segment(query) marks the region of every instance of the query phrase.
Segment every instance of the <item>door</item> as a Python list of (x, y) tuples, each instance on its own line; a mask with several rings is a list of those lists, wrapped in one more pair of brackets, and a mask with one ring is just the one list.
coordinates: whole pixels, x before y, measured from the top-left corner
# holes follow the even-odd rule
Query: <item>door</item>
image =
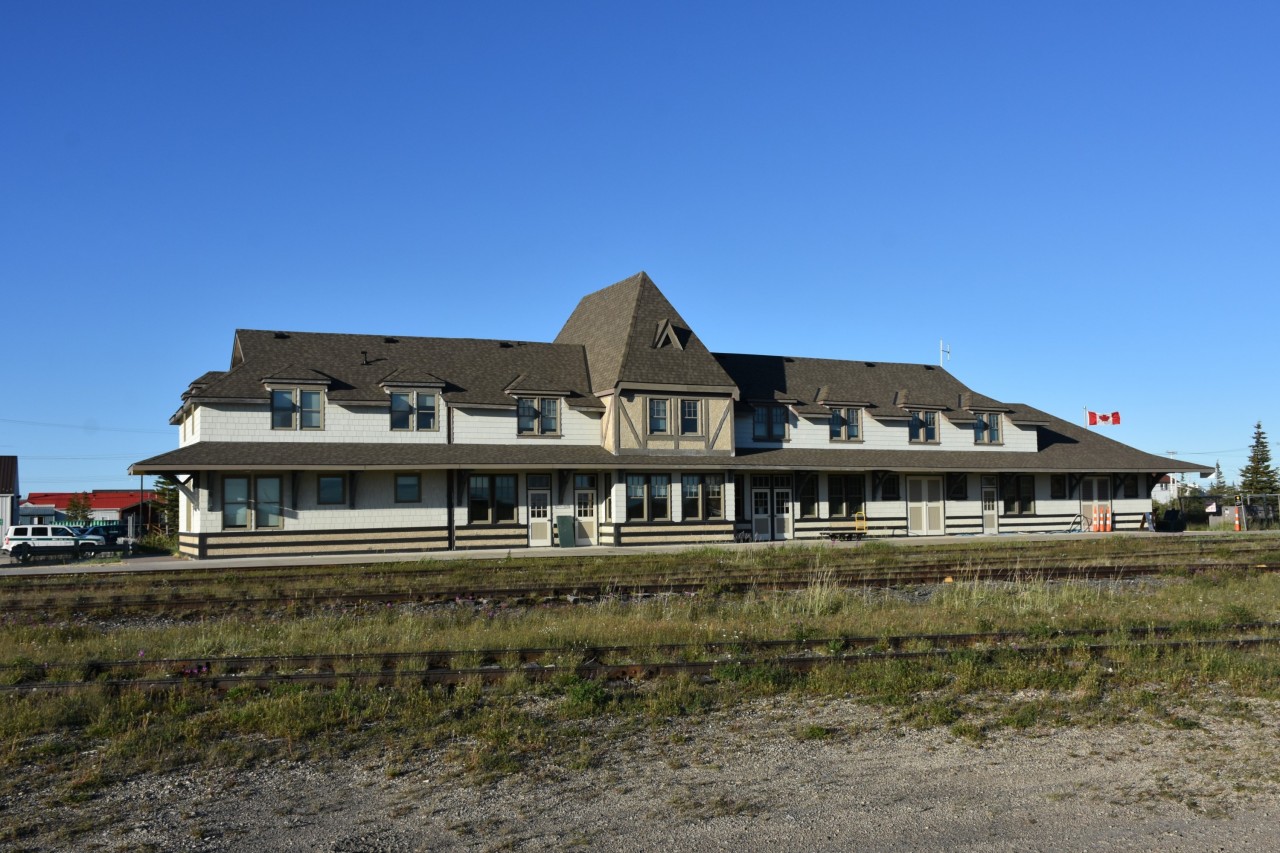
[(529, 547), (550, 547), (552, 543), (552, 528), (550, 510), (550, 492), (546, 490), (530, 490), (528, 495)]
[(773, 529), (773, 539), (778, 540), (787, 540), (792, 538), (792, 508), (791, 493), (789, 489), (775, 489), (773, 494), (774, 498)]
[(575, 490), (576, 546), (586, 546), (596, 544), (597, 535), (596, 494), (595, 490)]
[(1097, 532), (1105, 532), (1111, 529), (1110, 479), (1105, 476), (1084, 477), (1081, 483), (1081, 505), (1082, 529)]
[(907, 477), (908, 507), (908, 534), (913, 535), (940, 535), (944, 532), (943, 523), (942, 478), (937, 477)]
[(982, 487), (982, 508), (983, 532), (989, 534), (998, 533), (998, 517), (997, 490), (993, 487)]
[(771, 512), (771, 494), (769, 489), (752, 489), (752, 541), (769, 541), (772, 537)]

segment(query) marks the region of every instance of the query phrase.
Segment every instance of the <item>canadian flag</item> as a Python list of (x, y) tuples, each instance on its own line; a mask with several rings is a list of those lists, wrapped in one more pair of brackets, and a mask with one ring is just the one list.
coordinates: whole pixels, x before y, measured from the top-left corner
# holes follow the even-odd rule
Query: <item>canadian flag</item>
[(1101, 413), (1087, 410), (1088, 425), (1096, 425), (1100, 423), (1106, 424), (1117, 425), (1121, 424), (1121, 417), (1119, 412), (1105, 413)]

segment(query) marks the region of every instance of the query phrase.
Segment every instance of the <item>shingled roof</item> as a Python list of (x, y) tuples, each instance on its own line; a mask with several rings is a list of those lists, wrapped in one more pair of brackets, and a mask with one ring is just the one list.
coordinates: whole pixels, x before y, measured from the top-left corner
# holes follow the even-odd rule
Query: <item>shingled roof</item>
[(737, 395), (735, 383), (644, 271), (583, 297), (555, 339), (555, 343), (579, 345), (585, 348), (592, 390), (597, 393), (611, 392), (621, 384), (635, 386), (672, 384), (718, 388)]
[(543, 386), (538, 390), (561, 393), (572, 408), (601, 411), (602, 403), (590, 393), (584, 353), (582, 347), (517, 341), (237, 330), (231, 368), (225, 372), (208, 372), (192, 385), (185, 398), (199, 402), (267, 399), (268, 384), (292, 382), (327, 386), (328, 400), (340, 404), (386, 404), (388, 387), (441, 385), (443, 398), (452, 405), (513, 408), (516, 402), (510, 391), (534, 384)]
[(828, 406), (851, 405), (866, 408), (870, 415), (879, 419), (906, 418), (915, 409), (936, 410), (956, 421), (972, 420), (972, 412), (1005, 412), (1017, 423), (1041, 423), (1041, 414), (1022, 406), (1007, 404), (974, 392), (941, 367), (917, 364), (825, 359), (745, 354), (718, 354), (714, 356), (740, 388), (743, 400), (749, 403), (774, 402), (789, 404), (803, 415), (822, 416), (829, 412)]

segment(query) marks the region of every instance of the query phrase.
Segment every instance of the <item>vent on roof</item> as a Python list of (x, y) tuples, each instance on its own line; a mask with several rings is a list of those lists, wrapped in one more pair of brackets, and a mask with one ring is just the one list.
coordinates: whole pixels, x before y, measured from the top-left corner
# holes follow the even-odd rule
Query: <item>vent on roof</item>
[(513, 348), (514, 344), (508, 341), (503, 341), (499, 343), (500, 348)]
[(925, 364), (924, 369), (928, 371), (931, 371), (935, 369), (932, 365), (926, 365)]
[(399, 342), (398, 338), (387, 336), (389, 337), (384, 337), (384, 343), (391, 344), (395, 344)]
[(287, 339), (291, 336), (286, 332), (281, 331), (277, 331), (273, 334), (275, 339)]
[(659, 349), (669, 346), (679, 350), (683, 350), (683, 345), (677, 333), (675, 328), (671, 323), (669, 319), (658, 321), (652, 348)]
[(872, 362), (864, 362), (865, 366), (869, 368), (873, 368), (877, 366), (877, 364)]

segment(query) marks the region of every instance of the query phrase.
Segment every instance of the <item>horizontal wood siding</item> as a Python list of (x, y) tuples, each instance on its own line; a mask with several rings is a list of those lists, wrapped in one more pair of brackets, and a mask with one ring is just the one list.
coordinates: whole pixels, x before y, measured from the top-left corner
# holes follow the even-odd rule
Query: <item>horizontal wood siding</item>
[(305, 531), (247, 531), (180, 535), (180, 550), (184, 555), (206, 558), (251, 556), (344, 555), (399, 553), (446, 550), (448, 545), (447, 528), (413, 528), (409, 529)]
[(669, 522), (631, 523), (614, 526), (617, 536), (617, 544), (622, 546), (635, 545), (691, 545), (705, 543), (723, 543), (732, 542), (734, 538), (734, 524), (730, 521), (719, 522), (697, 523)]
[(515, 524), (480, 524), (459, 527), (456, 532), (456, 550), (500, 548), (528, 548), (528, 530), (525, 525)]

